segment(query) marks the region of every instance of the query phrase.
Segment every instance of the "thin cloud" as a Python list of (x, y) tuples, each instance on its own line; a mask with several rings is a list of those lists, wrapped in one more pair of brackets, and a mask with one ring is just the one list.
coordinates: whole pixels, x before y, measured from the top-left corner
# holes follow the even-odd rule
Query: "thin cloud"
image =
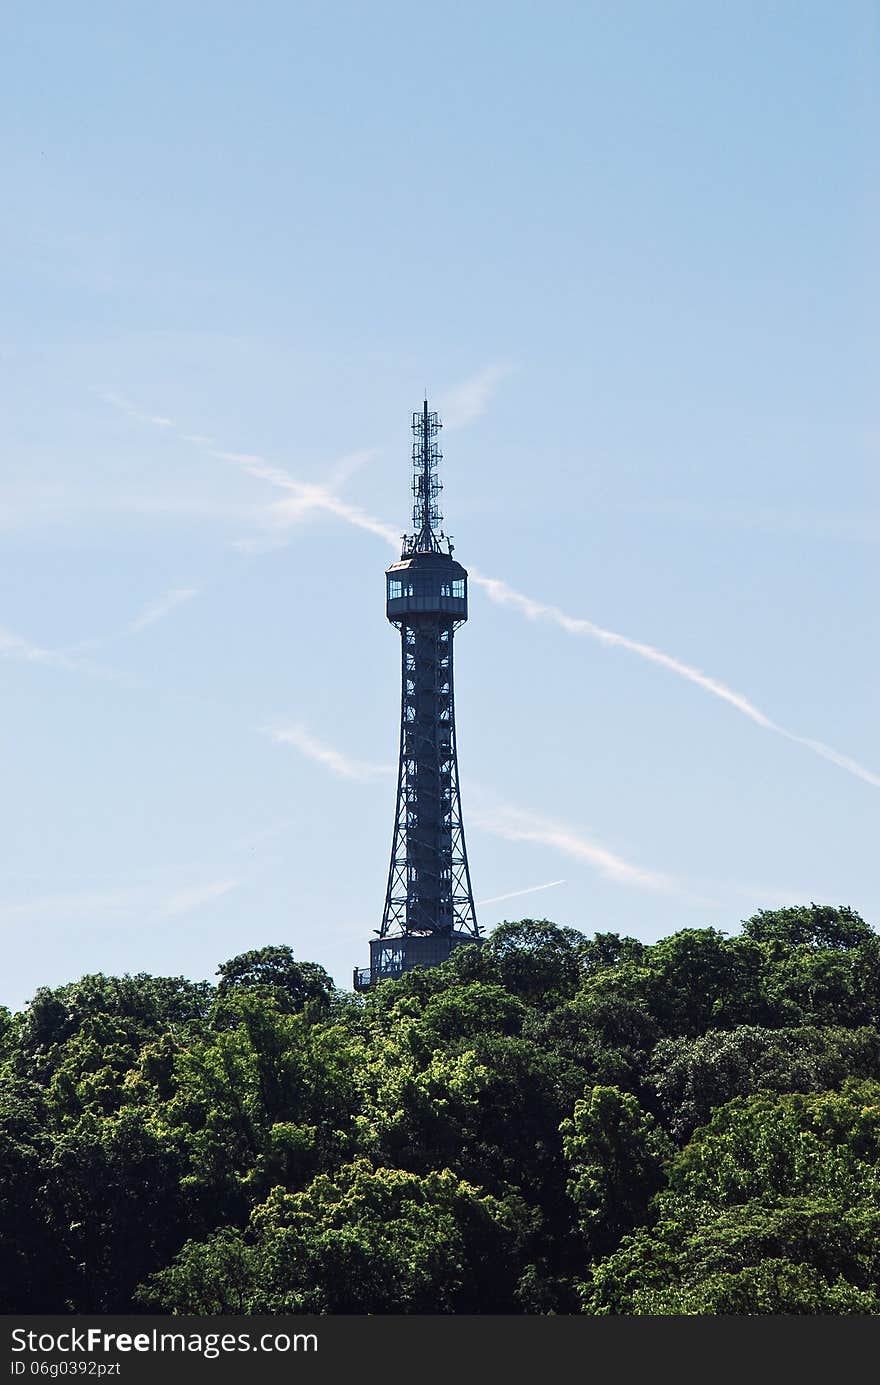
[(126, 917), (157, 918), (180, 916), (227, 894), (243, 882), (238, 879), (223, 878), (208, 883), (185, 887), (166, 895), (154, 880), (103, 890), (99, 889), (36, 897), (25, 900), (0, 902), (0, 921), (24, 923), (28, 922), (55, 921), (62, 923), (84, 920), (94, 923)]
[(240, 879), (222, 879), (201, 885), (187, 888), (174, 893), (161, 904), (158, 913), (163, 917), (178, 917), (191, 912), (228, 894), (241, 884)]
[[(231, 875), (229, 864), (212, 866), (192, 864), (184, 870), (173, 867), (153, 867), (120, 884), (88, 888), (25, 898), (0, 899), (0, 922), (67, 925), (81, 920), (96, 926), (129, 918), (133, 923), (183, 916), (227, 895), (248, 882), (244, 874)], [(204, 878), (210, 871), (214, 878)]]
[[(137, 685), (137, 680), (125, 673), (72, 656), (72, 651), (45, 648), (0, 627), (0, 656), (27, 663), (81, 673), (131, 687)], [(81, 648), (95, 648), (97, 641), (83, 641)]]
[(601, 627), (586, 619), (569, 616), (558, 608), (535, 600), (513, 589), (504, 581), (487, 577), (472, 568), (470, 572), (471, 581), (482, 588), (495, 604), (512, 607), (532, 621), (542, 620), (556, 624), (570, 634), (586, 636), (606, 645), (619, 647), (666, 668), (734, 706), (738, 710), (766, 729), (775, 729), (771, 720), (744, 696), (697, 669), (652, 646)]
[(549, 847), (573, 859), (591, 866), (606, 878), (615, 882), (652, 890), (668, 892), (678, 888), (670, 876), (635, 865), (583, 833), (565, 824), (526, 812), (507, 804), (498, 804), (493, 806), (479, 805), (471, 814), (471, 820), (484, 831), (513, 842), (532, 842)]
[(73, 920), (86, 919), (93, 922), (103, 916), (122, 916), (135, 905), (143, 901), (144, 893), (142, 888), (123, 888), (106, 891), (86, 891), (68, 894), (32, 897), (26, 900), (11, 902), (0, 902), (0, 921), (11, 923), (35, 923), (45, 919), (69, 922)]
[(470, 572), (471, 581), (483, 589), (494, 603), (513, 608), (531, 620), (540, 620), (555, 624), (570, 634), (591, 638), (606, 646), (618, 647), (665, 668), (732, 706), (760, 727), (808, 749), (875, 787), (880, 787), (880, 775), (820, 741), (799, 735), (776, 723), (744, 695), (698, 669), (652, 646), (599, 626), (589, 620), (573, 617), (554, 606), (537, 601), (515, 590), (502, 580), (489, 578), (472, 568)]
[(174, 420), (163, 415), (149, 413), (140, 410), (125, 397), (115, 392), (96, 390), (94, 392), (100, 398), (136, 421), (150, 424), (164, 430), (172, 430), (177, 431)]
[(5, 629), (0, 628), (0, 655), (10, 658), (68, 669), (76, 669), (82, 666), (62, 652), (41, 647)]
[(377, 455), (375, 449), (361, 449), (343, 456), (332, 465), (330, 476), (330, 487), (334, 489), (343, 485), (358, 471)]
[[(775, 722), (746, 696), (699, 669), (643, 641), (638, 641), (583, 618), (573, 617), (559, 608), (519, 593), (503, 580), (491, 578), (470, 567), (470, 581), (483, 589), (495, 604), (511, 607), (530, 619), (550, 622), (572, 635), (591, 638), (607, 647), (617, 647), (664, 668), (732, 706), (758, 726), (805, 748), (875, 787), (880, 787), (880, 775), (821, 741), (799, 735)], [(399, 552), (400, 538), (391, 527), (362, 509), (348, 504), (324, 487), (297, 482), (284, 471), (253, 456), (238, 454), (223, 454), (247, 466), (251, 474), (294, 493), (294, 499), (272, 508), (283, 516), (287, 506), (287, 521), (294, 521), (310, 509), (323, 509), (353, 526), (375, 534)]]
[(880, 775), (862, 765), (856, 760), (837, 751), (823, 742), (796, 734), (776, 724), (771, 723), (770, 729), (787, 739), (811, 750), (819, 756), (876, 787), (880, 787)]
[[(880, 774), (817, 739), (802, 736), (778, 724), (756, 706), (748, 697), (695, 667), (647, 643), (630, 638), (518, 592), (503, 580), (490, 578), (471, 567), (471, 582), (483, 589), (495, 604), (511, 607), (529, 619), (547, 621), (573, 635), (591, 638), (608, 647), (617, 647), (664, 668), (727, 703), (758, 726), (803, 747), (874, 787), (880, 787)], [(395, 530), (363, 509), (343, 501), (327, 486), (299, 482), (282, 469), (258, 455), (216, 450), (210, 454), (236, 463), (251, 475), (290, 492), (292, 498), (268, 508), (269, 523), (284, 529), (314, 510), (330, 513), (352, 526), (374, 534), (399, 552), (400, 537)], [(488, 367), (447, 394), (447, 418), (452, 426), (461, 426), (484, 410), (495, 386), (512, 368), (499, 363)], [(103, 398), (135, 417), (161, 426), (173, 426), (160, 416), (142, 414), (120, 396), (104, 393)], [(276, 546), (276, 541), (240, 540), (238, 546), (248, 552)]]
[(439, 402), (444, 424), (447, 428), (454, 429), (464, 427), (486, 412), (492, 397), (499, 384), (513, 372), (513, 365), (503, 362), (498, 362), (487, 366), (441, 395)]
[(168, 591), (144, 609), (130, 624), (128, 628), (130, 633), (138, 633), (161, 620), (182, 604), (196, 596), (198, 592), (198, 588), (176, 588)]
[(565, 879), (561, 879), (503, 894), (486, 899), (476, 901), (477, 907), (481, 907), (515, 898), (561, 885), (566, 883)]
[(349, 524), (381, 538), (396, 550), (400, 548), (400, 535), (389, 526), (359, 507), (342, 500), (330, 486), (298, 481), (282, 468), (256, 455), (212, 450), (211, 455), (234, 463), (249, 475), (287, 492), (287, 498), (272, 505), (264, 514), (269, 526), (285, 529), (294, 525), (311, 513), (323, 511), (331, 514)]
[[(345, 455), (333, 465), (330, 484), (300, 482), (281, 467), (259, 454), (236, 451), (215, 447), (212, 439), (204, 435), (184, 432), (169, 418), (144, 412), (132, 404), (126, 397), (113, 392), (94, 390), (98, 397), (136, 421), (173, 431), (180, 440), (199, 447), (211, 457), (234, 464), (246, 474), (289, 493), (288, 498), (251, 515), (254, 520), (280, 532), (293, 526), (311, 514), (322, 511), (334, 515), (352, 526), (374, 534), (399, 551), (401, 534), (359, 507), (343, 501), (334, 489), (375, 455), (375, 449), (362, 449)], [(233, 546), (243, 552), (263, 552), (279, 547), (279, 539), (271, 538), (245, 538), (234, 541)]]
[(338, 777), (351, 780), (366, 780), (388, 777), (394, 773), (393, 766), (361, 761), (350, 757), (314, 737), (301, 724), (280, 728), (270, 728), (267, 732), (276, 743), (291, 746)]
[[(619, 883), (632, 884), (644, 888), (668, 890), (675, 888), (670, 878), (638, 867), (567, 826), (528, 814), (509, 805), (485, 802), (471, 812), (471, 820), (485, 831), (512, 841), (530, 841), (549, 846), (573, 858), (591, 865), (607, 877)], [(394, 766), (373, 764), (353, 759), (314, 737), (301, 725), (269, 730), (276, 743), (290, 745), (338, 777), (353, 780), (385, 778), (394, 774)]]

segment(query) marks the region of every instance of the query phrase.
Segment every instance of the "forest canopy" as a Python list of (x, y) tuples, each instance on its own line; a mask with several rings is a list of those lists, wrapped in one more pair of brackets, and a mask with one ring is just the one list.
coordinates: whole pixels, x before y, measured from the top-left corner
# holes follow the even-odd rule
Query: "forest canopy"
[(223, 963), (215, 985), (173, 977), (93, 975), (37, 994), (20, 1015), (0, 1010), (0, 1311), (7, 1313), (306, 1313), (874, 1314), (880, 1311), (880, 938), (853, 909), (815, 905), (758, 912), (732, 937), (712, 928), (682, 931), (651, 945), (610, 933), (585, 934), (541, 919), (504, 923), (483, 944), (459, 948), (444, 965), (384, 982), (363, 999), (337, 989), (320, 965), (296, 960), (288, 946), (266, 946)]

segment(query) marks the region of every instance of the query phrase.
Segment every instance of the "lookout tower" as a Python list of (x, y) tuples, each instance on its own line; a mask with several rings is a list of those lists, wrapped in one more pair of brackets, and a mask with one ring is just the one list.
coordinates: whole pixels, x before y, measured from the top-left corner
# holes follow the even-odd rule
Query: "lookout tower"
[(453, 545), (440, 528), (438, 464), (442, 457), (437, 439), (442, 424), (425, 399), (422, 410), (413, 414), (413, 532), (403, 538), (401, 558), (386, 570), (386, 615), (401, 634), (401, 704), (399, 766), (391, 857), (381, 926), (370, 945), (370, 967), (354, 969), (354, 987), (362, 992), (383, 978), (397, 976), (416, 966), (433, 966), (445, 960), (457, 945), (481, 941), (473, 899), (461, 811), (454, 713), (453, 645), (455, 630), (468, 619), (467, 570), (452, 557)]

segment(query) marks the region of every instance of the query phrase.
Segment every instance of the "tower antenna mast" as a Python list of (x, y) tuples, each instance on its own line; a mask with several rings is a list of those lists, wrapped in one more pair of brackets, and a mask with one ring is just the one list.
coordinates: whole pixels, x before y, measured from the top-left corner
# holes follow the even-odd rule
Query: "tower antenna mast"
[(433, 966), (445, 960), (458, 945), (482, 941), (476, 917), (462, 817), (455, 723), (453, 664), (454, 632), (468, 619), (467, 572), (452, 556), (453, 547), (440, 528), (438, 465), (442, 457), (437, 438), (442, 424), (425, 399), (421, 410), (412, 413), (413, 531), (403, 539), (401, 559), (386, 570), (386, 615), (401, 637), (401, 697), (399, 762), (391, 856), (381, 925), (370, 945), (370, 968), (354, 970), (355, 989), (366, 990), (383, 978), (399, 975), (415, 966)]

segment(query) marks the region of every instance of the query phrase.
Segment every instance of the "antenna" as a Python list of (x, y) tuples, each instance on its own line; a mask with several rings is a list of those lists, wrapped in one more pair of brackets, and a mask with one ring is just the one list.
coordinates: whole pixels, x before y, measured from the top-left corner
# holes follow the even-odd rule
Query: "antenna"
[(437, 413), (429, 412), (428, 401), (425, 397), (422, 410), (414, 412), (412, 416), (412, 430), (414, 438), (412, 450), (413, 470), (412, 489), (414, 497), (413, 512), (413, 534), (404, 539), (403, 556), (410, 556), (417, 552), (441, 552), (440, 529), (442, 518), (437, 502), (442, 486), (437, 474), (438, 465), (443, 456), (439, 446), (435, 440), (442, 426)]

